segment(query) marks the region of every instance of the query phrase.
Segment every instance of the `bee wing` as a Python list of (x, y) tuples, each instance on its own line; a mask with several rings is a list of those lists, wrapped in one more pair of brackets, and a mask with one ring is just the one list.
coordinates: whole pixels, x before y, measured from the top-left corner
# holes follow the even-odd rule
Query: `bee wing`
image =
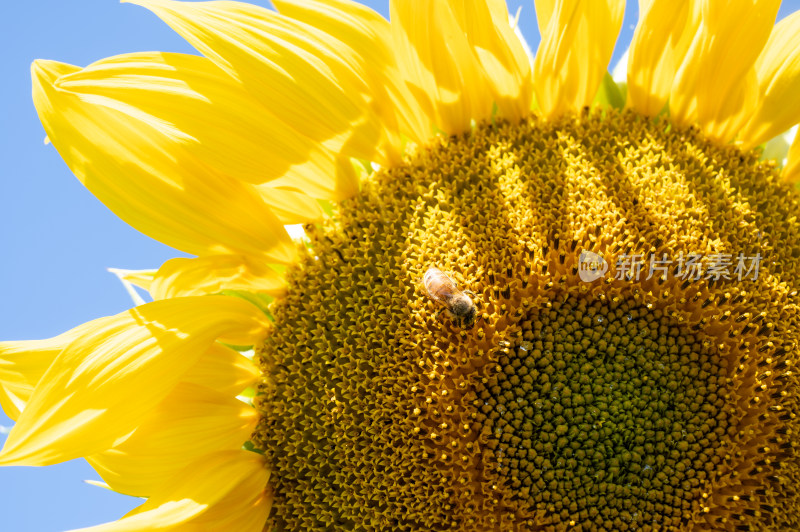
[(424, 292), (427, 296), (435, 301), (440, 301), (432, 291), (431, 292), (430, 285), (432, 276), (436, 275), (439, 271), (436, 267), (431, 267), (426, 270), (420, 279), (419, 283), (422, 288)]
[(432, 267), (427, 270), (423, 281), (424, 287), (429, 297), (437, 302), (447, 305), (457, 296), (461, 293), (453, 279), (437, 268)]

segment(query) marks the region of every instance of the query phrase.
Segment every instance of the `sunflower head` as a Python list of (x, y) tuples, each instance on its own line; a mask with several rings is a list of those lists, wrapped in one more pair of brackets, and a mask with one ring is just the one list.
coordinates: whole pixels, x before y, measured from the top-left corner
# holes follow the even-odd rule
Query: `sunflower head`
[[(276, 328), (259, 351), (265, 383), (257, 400), (261, 421), (253, 440), (274, 465), (275, 504), (270, 522), (277, 530), (366, 526), (379, 529), (490, 530), (578, 527), (583, 530), (684, 529), (690, 526), (789, 526), (774, 497), (793, 458), (792, 417), (785, 411), (793, 380), (789, 353), (797, 341), (795, 304), (799, 225), (790, 217), (797, 194), (779, 180), (774, 166), (733, 147), (717, 147), (696, 131), (674, 129), (669, 122), (647, 120), (631, 112), (605, 111), (548, 121), (538, 120), (484, 126), (421, 151), (399, 168), (379, 172), (325, 224), (307, 228), (306, 257), (292, 273), (288, 295), (274, 307)], [(472, 330), (444, 317), (418, 282), (434, 263), (453, 273), (453, 284), (473, 290), (478, 311)], [(588, 283), (580, 277), (580, 260), (587, 252), (610, 265), (605, 275)], [(702, 270), (692, 269), (692, 257), (705, 256)], [(769, 258), (756, 275), (755, 256)], [(764, 234), (781, 235), (768, 249)], [(784, 488), (780, 500), (796, 496)]]
[[(1, 465), (45, 465), (85, 456), (112, 489), (148, 499), (123, 519), (91, 530), (203, 529), (254, 532), (314, 530), (504, 531), (569, 530), (792, 530), (800, 528), (797, 377), (799, 331), (800, 227), (797, 217), (798, 140), (784, 160), (770, 160), (781, 134), (800, 120), (800, 12), (774, 24), (778, 1), (643, 1), (621, 86), (606, 73), (625, 7), (618, 0), (535, 2), (542, 40), (533, 59), (502, 1), (392, 1), (389, 20), (350, 0), (275, 0), (277, 12), (239, 3), (140, 0), (203, 54), (138, 53), (108, 58), (83, 68), (45, 60), (34, 63), (34, 100), (48, 136), (78, 178), (103, 202), (135, 228), (195, 257), (172, 259), (156, 270), (118, 273), (126, 282), (146, 289), (155, 301), (83, 325), (49, 340), (0, 343), (0, 405), (17, 423), (0, 454)], [(305, 229), (294, 241), (283, 228), (290, 225)]]

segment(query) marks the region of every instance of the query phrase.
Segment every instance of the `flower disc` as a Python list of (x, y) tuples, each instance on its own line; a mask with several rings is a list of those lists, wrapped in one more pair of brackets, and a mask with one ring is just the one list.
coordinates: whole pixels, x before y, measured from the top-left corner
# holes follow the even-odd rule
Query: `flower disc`
[[(799, 234), (797, 196), (758, 155), (710, 143), (694, 130), (684, 130), (628, 112), (586, 113), (549, 122), (533, 118), (518, 124), (484, 125), (415, 153), (400, 167), (374, 173), (324, 226), (308, 227), (307, 257), (289, 273), (289, 293), (275, 308), (275, 329), (259, 350), (263, 377), (257, 402), (262, 419), (252, 439), (271, 465), (275, 502), (266, 530), (785, 530), (800, 527), (800, 498), (796, 490), (800, 469), (793, 441), (797, 433), (796, 359)], [(462, 290), (472, 290), (479, 314), (473, 328), (461, 329), (425, 291), (420, 280), (432, 265), (448, 273)], [(610, 269), (594, 281), (581, 279), (581, 253), (604, 260)], [(702, 270), (688, 270), (690, 256), (702, 256)], [(642, 269), (625, 265), (638, 255)]]

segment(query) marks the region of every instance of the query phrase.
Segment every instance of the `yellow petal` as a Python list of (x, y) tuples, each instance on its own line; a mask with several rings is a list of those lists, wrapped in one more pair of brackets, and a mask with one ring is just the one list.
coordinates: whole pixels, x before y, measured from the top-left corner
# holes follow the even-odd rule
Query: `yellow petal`
[(191, 464), (168, 482), (142, 505), (119, 521), (80, 530), (84, 532), (121, 532), (166, 531), (198, 532), (209, 531), (262, 532), (272, 503), (272, 497), (268, 487), (269, 472), (266, 468), (263, 457), (255, 453), (240, 450), (236, 451), (222, 451), (210, 454)]
[(189, 383), (210, 388), (229, 397), (235, 397), (247, 388), (254, 385), (260, 376), (260, 371), (250, 360), (238, 352), (228, 347), (215, 342), (200, 358), (196, 364), (190, 368), (182, 378), (182, 382)]
[(268, 321), (256, 307), (239, 298), (220, 296), (202, 296), (158, 301), (140, 306), (112, 317), (92, 322), (96, 325), (79, 335), (62, 350), (43, 376), (9, 436), (0, 455), (0, 465), (47, 465), (104, 451), (129, 434), (140, 422), (174, 387), (217, 338), (240, 346), (256, 343), (265, 333)]
[(800, 181), (800, 134), (796, 134), (788, 153), (786, 166), (783, 168), (782, 177), (787, 181), (795, 183)]
[(139, 293), (135, 288), (135, 286), (124, 278), (126, 272), (116, 269), (112, 268), (108, 268), (108, 271), (116, 276), (121, 283), (133, 302), (135, 306), (141, 305), (146, 303), (146, 301)]
[(47, 61), (36, 61), (32, 67), (34, 102), (47, 134), (69, 167), (87, 188), (121, 218), (140, 231), (167, 244), (192, 254), (221, 253), (246, 253), (279, 262), (289, 262), (294, 259), (295, 248), (276, 216), (272, 214), (259, 193), (253, 186), (213, 171), (184, 147), (192, 139), (167, 123), (135, 108), (101, 95), (75, 93), (59, 87), (78, 68)]
[(749, 149), (766, 141), (787, 130), (800, 121), (800, 10), (778, 22), (773, 29), (763, 51), (756, 61), (755, 67), (759, 88), (759, 96), (757, 106), (740, 135), (744, 149)]
[(530, 60), (521, 42), (510, 25), (507, 7), (503, 0), (450, 0), (449, 2), (483, 70), (484, 75), (501, 115), (516, 120), (520, 119), (528, 114), (532, 105), (533, 91)]
[(281, 13), (309, 24), (340, 41), (341, 45), (349, 48), (363, 70), (363, 76), (369, 83), (373, 97), (372, 104), (387, 130), (394, 149), (398, 154), (402, 150), (401, 139), (404, 135), (417, 143), (426, 141), (433, 131), (431, 117), (426, 114), (409, 91), (400, 74), (392, 43), (392, 32), (389, 22), (367, 6), (348, 0), (277, 0), (272, 3)]
[(120, 279), (128, 282), (135, 286), (147, 291), (150, 291), (150, 286), (157, 271), (152, 269), (136, 270), (130, 270), (114, 268), (109, 268), (109, 271), (117, 275)]
[(534, 87), (539, 108), (546, 117), (554, 117), (568, 111), (576, 111), (591, 103), (606, 72), (622, 22), (624, 11), (624, 2), (620, 0), (568, 0), (561, 2), (550, 0), (536, 0), (535, 5), (542, 39), (534, 61)]
[[(224, 73), (210, 60), (193, 55), (162, 53), (138, 53), (118, 56), (99, 61), (75, 73), (58, 80), (57, 88), (78, 95), (85, 100), (101, 103), (147, 122), (163, 123), (163, 127), (173, 129), (180, 138), (182, 148), (217, 174), (227, 175), (250, 183), (259, 184), (281, 177), (298, 180), (298, 185), (309, 180), (323, 182), (336, 177), (338, 153), (326, 149), (319, 141), (281, 121), (264, 100), (255, 97), (239, 82)], [(334, 182), (327, 187), (335, 188)]]
[(61, 351), (76, 338), (101, 325), (98, 320), (83, 324), (54, 338), (39, 340), (0, 342), (0, 405), (9, 418), (16, 420), (28, 402), (38, 382)]
[[(261, 7), (239, 2), (176, 2), (165, 0), (140, 0), (131, 2), (149, 9), (233, 78), (240, 82), (275, 113), (283, 123), (302, 132), (312, 140), (345, 157), (373, 158), (380, 140), (380, 125), (365, 103), (368, 93), (367, 85), (341, 56), (343, 50), (321, 32)], [(354, 194), (357, 183), (343, 183), (338, 199)]]
[(435, 125), (448, 134), (457, 134), (470, 129), (472, 119), (479, 121), (489, 118), (492, 112), (493, 98), (475, 54), (449, 3), (437, 0), (392, 0), (390, 7), (394, 44), (400, 69), (412, 92), (426, 113), (434, 118)]
[(753, 66), (760, 52), (766, 43), (775, 20), (780, 0), (705, 0), (702, 5), (700, 26), (681, 66), (678, 70), (670, 96), (670, 113), (672, 121), (685, 126), (697, 121), (707, 136), (723, 143), (732, 139), (753, 111), (757, 100), (757, 81)]
[(258, 415), (252, 407), (232, 397), (196, 384), (180, 383), (142, 422), (128, 439), (111, 449), (86, 458), (113, 490), (130, 495), (145, 496), (157, 492), (159, 487), (192, 462), (207, 454), (224, 450), (237, 450), (248, 440), (258, 421)]
[(546, 29), (550, 23), (556, 8), (557, 0), (541, 0), (534, 2), (535, 6), (535, 14), (537, 18), (537, 24), (541, 35), (543, 35), (543, 29)]
[(177, 258), (169, 260), (161, 266), (150, 285), (150, 293), (155, 300), (194, 295), (215, 294), (225, 290), (239, 290), (280, 296), (285, 291), (285, 281), (281, 275), (262, 261), (239, 255), (212, 255), (198, 258)]
[[(284, 225), (307, 223), (319, 220), (322, 216), (323, 212), (318, 201), (305, 193), (276, 187), (269, 184), (255, 186), (264, 202)], [(278, 178), (283, 183), (297, 182), (291, 177)], [(301, 190), (301, 187), (296, 187)]]
[[(631, 41), (627, 76), (628, 106), (647, 116), (655, 116), (663, 109), (668, 100), (675, 75), (696, 33), (699, 16), (695, 17), (690, 12), (693, 2), (669, 0), (639, 0), (640, 18)], [(694, 2), (694, 6), (699, 6), (699, 2)]]

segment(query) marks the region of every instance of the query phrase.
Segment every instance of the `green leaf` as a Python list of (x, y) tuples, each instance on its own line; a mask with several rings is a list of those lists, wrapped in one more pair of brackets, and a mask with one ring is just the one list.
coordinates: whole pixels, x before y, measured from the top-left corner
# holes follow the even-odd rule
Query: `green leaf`
[(619, 87), (608, 72), (606, 72), (598, 91), (592, 103), (604, 106), (609, 106), (618, 109), (622, 109), (625, 105), (625, 97)]
[(329, 216), (333, 216), (334, 214), (334, 207), (332, 203), (330, 201), (322, 199), (318, 199), (317, 201), (325, 213)]
[(244, 450), (264, 455), (264, 451), (260, 449), (256, 448), (252, 441), (248, 441), (244, 443), (242, 447)]

